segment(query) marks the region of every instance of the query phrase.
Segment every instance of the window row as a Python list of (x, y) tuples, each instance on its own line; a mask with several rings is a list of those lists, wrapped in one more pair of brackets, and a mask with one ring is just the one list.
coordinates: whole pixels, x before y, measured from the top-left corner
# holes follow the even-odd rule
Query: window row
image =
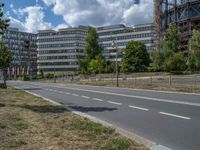
[(72, 62), (50, 62), (38, 63), (38, 66), (48, 66), (61, 65), (78, 65), (78, 62), (74, 61), (70, 61)]
[(83, 53), (83, 50), (79, 49), (65, 49), (63, 50), (42, 50), (37, 52), (40, 54), (50, 54), (63, 53)]
[(42, 69), (38, 69), (43, 71), (46, 72), (50, 72), (57, 71), (55, 72), (64, 71), (76, 71), (79, 69), (77, 68), (54, 68), (56, 69), (52, 68), (40, 68)]
[(99, 36), (103, 36), (117, 34), (127, 33), (131, 32), (135, 32), (150, 31), (154, 31), (154, 27), (152, 26), (148, 26), (146, 27), (138, 27), (134, 29), (134, 28), (129, 31), (125, 30), (127, 29), (122, 29), (115, 31), (110, 31), (98, 33)]
[(60, 47), (77, 47), (75, 46), (79, 47), (83, 47), (86, 45), (83, 43), (65, 43), (61, 44), (62, 43), (58, 44), (48, 44), (38, 45), (38, 48), (47, 48)]
[(81, 41), (85, 41), (86, 38), (82, 37), (61, 37), (57, 38), (52, 38), (38, 39), (38, 42), (49, 42), (62, 41), (73, 41), (77, 40)]
[(52, 60), (61, 59), (59, 60), (66, 59), (78, 59), (83, 57), (79, 55), (69, 55), (67, 56), (40, 56), (39, 55), (38, 60)]
[[(153, 44), (154, 42), (154, 40), (145, 40), (141, 41), (138, 41), (143, 43), (146, 44)], [(117, 45), (120, 46), (127, 46), (128, 44), (128, 42), (117, 42)], [(104, 44), (100, 44), (100, 46), (105, 47), (112, 47), (112, 43), (108, 43)]]
[(42, 36), (40, 37), (45, 36), (59, 35), (70, 35), (74, 34), (79, 35), (86, 35), (89, 33), (86, 31), (62, 31), (58, 32), (52, 32), (38, 33), (38, 36)]
[(100, 37), (99, 42), (110, 41), (115, 40), (113, 39), (118, 40), (133, 39), (138, 38), (153, 37), (154, 37), (154, 33), (146, 33), (144, 34), (138, 34), (132, 35), (120, 36), (115, 38), (111, 37), (107, 38), (101, 38)]

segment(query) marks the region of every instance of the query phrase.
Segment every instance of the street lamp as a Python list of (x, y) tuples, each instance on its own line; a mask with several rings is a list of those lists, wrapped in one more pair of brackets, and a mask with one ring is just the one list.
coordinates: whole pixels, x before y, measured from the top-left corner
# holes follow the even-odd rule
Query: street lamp
[(53, 68), (54, 76), (54, 83), (56, 83), (55, 70), (55, 61), (52, 61)]
[(119, 75), (118, 68), (118, 46), (115, 40), (113, 40), (112, 43), (112, 47), (116, 49), (116, 58), (115, 62), (116, 72), (116, 81), (117, 79), (116, 83), (117, 81), (117, 87), (119, 87), (119, 83), (118, 79)]

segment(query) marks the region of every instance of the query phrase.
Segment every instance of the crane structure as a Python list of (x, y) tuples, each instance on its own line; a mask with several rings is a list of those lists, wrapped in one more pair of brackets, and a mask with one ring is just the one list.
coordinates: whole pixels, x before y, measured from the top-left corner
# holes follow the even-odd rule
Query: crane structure
[(156, 46), (157, 50), (162, 50), (162, 41), (164, 37), (164, 33), (167, 29), (170, 24), (172, 23), (176, 23), (178, 27), (180, 34), (180, 48), (186, 55), (188, 52), (188, 42), (192, 35), (192, 30), (195, 29), (199, 29), (200, 31), (200, 0), (154, 0), (154, 22), (156, 38)]

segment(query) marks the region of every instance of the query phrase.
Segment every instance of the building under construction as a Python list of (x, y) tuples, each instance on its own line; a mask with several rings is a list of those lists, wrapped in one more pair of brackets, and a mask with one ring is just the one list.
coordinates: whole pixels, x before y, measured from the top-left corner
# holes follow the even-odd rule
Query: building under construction
[(181, 38), (180, 41), (180, 49), (187, 54), (188, 50), (188, 42), (190, 38), (192, 35), (192, 30), (195, 29), (200, 29), (200, 0), (154, 0), (154, 18), (156, 37), (156, 46), (158, 50), (162, 50), (162, 41), (164, 34), (170, 23), (176, 23), (178, 26), (180, 33)]

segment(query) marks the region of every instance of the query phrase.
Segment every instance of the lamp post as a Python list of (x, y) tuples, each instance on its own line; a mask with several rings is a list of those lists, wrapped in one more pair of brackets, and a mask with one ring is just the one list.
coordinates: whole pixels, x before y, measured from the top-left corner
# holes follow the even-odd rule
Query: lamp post
[(55, 70), (55, 61), (53, 61), (54, 73), (54, 83), (56, 83)]
[(112, 47), (116, 49), (116, 57), (115, 61), (116, 73), (116, 83), (117, 85), (115, 86), (119, 87), (119, 83), (118, 79), (119, 77), (118, 64), (118, 46), (115, 40), (113, 40), (112, 43)]

